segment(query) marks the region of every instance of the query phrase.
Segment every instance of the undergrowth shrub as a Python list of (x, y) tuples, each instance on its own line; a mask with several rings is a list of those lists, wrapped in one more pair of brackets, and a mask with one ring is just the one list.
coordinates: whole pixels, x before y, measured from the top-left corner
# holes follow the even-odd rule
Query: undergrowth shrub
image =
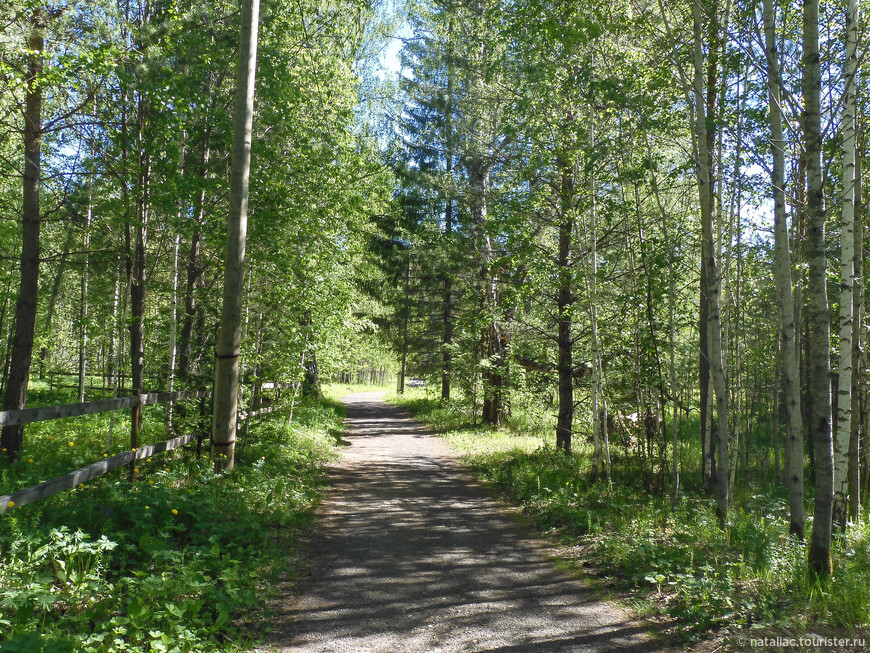
[[(112, 653), (118, 651), (164, 651), (169, 652), (232, 651), (242, 640), (256, 635), (264, 617), (263, 603), (278, 578), (299, 572), (299, 535), (309, 522), (322, 490), (324, 464), (332, 457), (342, 415), (335, 403), (326, 401), (298, 406), (291, 426), (283, 412), (252, 425), (246, 442), (239, 443), (236, 467), (229, 475), (216, 476), (206, 456), (197, 458), (187, 450), (139, 461), (138, 481), (132, 486), (116, 472), (92, 481), (88, 485), (0, 515), (0, 651)], [(40, 437), (53, 444), (33, 442), (48, 455), (62, 434), (45, 431)], [(59, 463), (46, 461), (46, 469)]]

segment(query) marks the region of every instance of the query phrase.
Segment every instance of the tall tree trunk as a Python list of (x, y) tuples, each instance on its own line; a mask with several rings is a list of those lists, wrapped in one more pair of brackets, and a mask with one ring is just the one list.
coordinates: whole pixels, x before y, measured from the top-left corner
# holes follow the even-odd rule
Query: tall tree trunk
[[(675, 505), (678, 500), (680, 488), (679, 447), (679, 434), (680, 430), (679, 409), (677, 398), (677, 381), (675, 359), (676, 353), (676, 322), (675, 318), (676, 310), (675, 305), (677, 296), (675, 266), (675, 252), (676, 244), (671, 242), (667, 223), (667, 219), (663, 217), (663, 235), (666, 242), (670, 244), (668, 251), (668, 317), (669, 353), (668, 367), (672, 409), (672, 488), (672, 500)], [(656, 195), (658, 201), (658, 191), (656, 187)]]
[(259, 0), (243, 0), (238, 64), (232, 165), (223, 297), (222, 319), (216, 354), (212, 440), (212, 453), (216, 469), (232, 470), (234, 463), (234, 453), (238, 408), (241, 320), (249, 186), (259, 13)]
[(184, 318), (182, 323), (179, 350), (178, 375), (183, 379), (189, 376), (191, 372), (194, 331), (199, 309), (197, 298), (197, 290), (204, 272), (204, 266), (202, 260), (202, 240), (200, 231), (196, 230), (192, 235), (188, 251), (186, 263), (186, 274)]
[[(169, 344), (168, 372), (167, 391), (171, 393), (175, 388), (177, 353), (178, 309), (178, 265), (180, 246), (180, 234), (176, 233), (173, 242), (173, 251), (171, 265), (170, 325)], [(173, 405), (171, 401), (167, 407), (167, 425), (170, 431), (173, 429)]]
[(79, 346), (78, 375), (78, 402), (84, 402), (87, 370), (88, 318), (88, 295), (89, 253), (91, 237), (92, 210), (93, 212), (91, 183), (89, 180), (89, 194), (83, 242), (84, 248), (84, 254), (80, 288), (80, 312), (79, 319), (80, 323)]
[[(853, 370), (859, 368), (866, 340), (866, 330), (864, 326), (864, 290), (863, 257), (863, 210), (861, 157), (857, 157), (855, 180), (855, 221), (854, 236), (856, 284), (853, 293), (853, 345), (852, 360)], [(859, 458), (864, 431), (861, 427), (861, 400), (866, 381), (865, 375), (853, 373), (852, 404), (852, 425), (850, 441), (848, 474), (849, 508), (849, 519), (854, 522), (858, 522), (860, 501), (860, 469)]]
[[(173, 250), (171, 262), (170, 328), (169, 341), (169, 350), (167, 391), (172, 393), (175, 387), (177, 354), (178, 314), (178, 266), (180, 250), (180, 233), (176, 232), (173, 241)], [(183, 178), (185, 170), (186, 140), (186, 132), (183, 130), (179, 143), (179, 176)], [(169, 431), (173, 430), (174, 405), (171, 401), (167, 406), (167, 427)], [(177, 217), (180, 225), (184, 215), (184, 200), (179, 200), (179, 204)], [(185, 65), (185, 74), (188, 69)]]
[[(590, 250), (592, 257), (592, 266), (589, 284), (589, 298), (593, 375), (592, 382), (593, 454), (593, 477), (597, 477), (600, 471), (609, 485), (610, 481), (610, 463), (609, 440), (607, 429), (607, 406), (603, 388), (603, 376), (600, 341), (598, 329), (598, 298), (597, 294), (598, 254), (596, 188), (596, 180), (593, 167), (590, 172), (589, 182), (590, 202)], [(594, 108), (590, 107), (589, 123), (590, 145), (593, 153), (595, 149), (595, 133)]]
[(130, 290), (130, 305), (131, 317), (129, 326), (130, 332), (131, 381), (134, 392), (144, 391), (144, 370), (145, 364), (144, 353), (145, 335), (144, 331), (146, 288), (146, 259), (150, 205), (150, 155), (146, 152), (145, 139), (147, 104), (146, 98), (140, 97), (138, 102), (137, 121), (138, 142), (139, 148), (138, 155), (136, 201), (136, 217), (135, 238), (133, 243), (132, 272)]
[[(701, 409), (701, 424), (702, 450), (707, 453), (703, 468), (708, 486), (712, 487), (717, 484), (718, 472), (717, 466), (718, 453), (716, 447), (718, 440), (718, 429), (713, 422), (714, 384), (712, 368), (712, 356), (709, 326), (710, 316), (710, 273), (705, 264), (708, 259), (714, 256), (713, 241), (712, 236), (709, 243), (702, 238), (701, 247), (702, 251), (700, 307), (699, 315), (701, 348), (700, 355)], [(720, 37), (717, 9), (715, 3), (706, 3), (704, 11), (709, 16), (708, 25), (709, 51), (706, 68), (705, 119), (713, 119), (718, 109), (718, 78)], [(714, 130), (708, 130), (705, 126), (706, 159), (710, 215), (713, 214), (716, 195), (716, 181), (713, 174), (714, 164), (714, 152), (716, 145), (716, 134)], [(700, 43), (702, 31), (696, 36)], [(700, 86), (701, 80), (696, 79), (695, 84)], [(703, 68), (703, 60), (697, 64)], [(703, 75), (701, 71), (696, 71), (696, 75)], [(702, 0), (693, 0), (694, 5)]]
[(852, 428), (853, 327), (854, 323), (853, 288), (855, 272), (855, 242), (856, 140), (856, 92), (858, 17), (858, 0), (849, 0), (846, 19), (846, 59), (844, 67), (845, 86), (842, 125), (842, 139), (843, 161), (842, 178), (843, 198), (840, 229), (841, 255), (840, 288), (838, 388), (837, 397), (837, 422), (836, 437), (833, 444), (834, 456), (834, 494), (832, 510), (832, 520), (841, 530), (845, 530), (848, 504), (848, 473), (849, 450)]
[(122, 291), (122, 276), (123, 264), (119, 256), (117, 267), (116, 276), (113, 290), (112, 311), (112, 320), (109, 339), (109, 345), (106, 360), (106, 367), (105, 372), (107, 385), (111, 388), (115, 388), (115, 378), (116, 370), (121, 366), (116, 364), (116, 351), (118, 334), (120, 331), (118, 320), (120, 299)]
[(411, 257), (409, 252), (406, 266), (405, 279), (405, 292), (402, 307), (402, 318), (403, 322), (402, 333), (402, 348), (399, 374), (397, 378), (397, 393), (404, 394), (406, 382), (408, 351), (408, 334), (409, 318), (411, 302), (410, 292), (411, 270)]
[(701, 210), (702, 239), (707, 245), (704, 263), (707, 272), (709, 309), (707, 324), (711, 371), (716, 398), (718, 453), (717, 486), (717, 516), (723, 527), (727, 522), (729, 495), (729, 463), (728, 398), (725, 380), (722, 346), (720, 301), (721, 277), (713, 246), (713, 195), (710, 177), (707, 120), (704, 98), (703, 60), (701, 20), (701, 11), (696, 2), (692, 4), (694, 31), (694, 76), (696, 139), (698, 146), (697, 172)]
[[(441, 396), (444, 401), (450, 400), (451, 382), (451, 351), (453, 336), (452, 293), (451, 267), (448, 263), (445, 267), (443, 298), (443, 323), (441, 391)], [(452, 66), (448, 63), (447, 82), (446, 133), (446, 166), (447, 190), (445, 199), (444, 230), (448, 243), (448, 252), (451, 245), (450, 240), (453, 229), (453, 149), (452, 126), (453, 98), (453, 79)]]
[[(303, 352), (302, 363), (304, 374), (302, 386), (302, 395), (319, 399), (323, 396), (319, 374), (319, 370), (316, 357), (316, 347), (312, 342), (312, 335), (313, 317), (310, 309), (306, 309), (303, 326), (305, 333), (305, 348)], [(364, 378), (360, 382), (365, 383)]]
[[(197, 289), (201, 284), (205, 268), (202, 259), (202, 235), (198, 226), (204, 224), (204, 219), (206, 192), (204, 186), (197, 195), (194, 211), (197, 226), (192, 235), (186, 259), (186, 278), (184, 308), (184, 316), (181, 329), (178, 357), (178, 375), (184, 380), (191, 374), (194, 326), (197, 321), (199, 308), (197, 300)], [(207, 174), (210, 152), (209, 141), (212, 133), (208, 128), (205, 135), (203, 149), (200, 165), (200, 178), (204, 181)]]
[(807, 165), (807, 201), (808, 231), (806, 244), (809, 268), (808, 285), (807, 321), (810, 326), (810, 362), (812, 370), (811, 392), (812, 418), (809, 428), (813, 435), (815, 452), (815, 475), (814, 519), (809, 554), (809, 568), (819, 576), (827, 577), (832, 573), (831, 542), (833, 492), (833, 464), (830, 346), (830, 314), (827, 300), (825, 242), (825, 207), (821, 163), (821, 120), (820, 111), (821, 77), (819, 46), (819, 0), (805, 0), (803, 8), (803, 73), (802, 86), (804, 101), (803, 125), (805, 154)]
[(785, 200), (785, 169), (784, 144), (780, 99), (781, 85), (779, 58), (776, 43), (774, 4), (772, 0), (764, 0), (764, 23), (768, 76), (769, 106), (773, 163), (771, 182), (774, 201), (775, 272), (779, 309), (781, 343), (780, 348), (780, 364), (782, 384), (782, 397), (786, 426), (785, 468), (790, 510), (790, 532), (803, 540), (805, 526), (803, 480), (804, 455), (803, 446), (803, 428), (800, 401), (800, 383), (797, 350), (796, 329), (790, 252)]
[(0, 330), (0, 335), (4, 349), (4, 359), (2, 373), (0, 376), (0, 395), (4, 394), (7, 380), (9, 358), (11, 353), (12, 335), (12, 324), (15, 320), (7, 320), (7, 314), (8, 308), (12, 301), (11, 294), (13, 284), (14, 270), (17, 265), (13, 265), (12, 270), (8, 273), (6, 285), (4, 292), (2, 308), (0, 308), (0, 329), (5, 326), (5, 330)]
[(559, 281), (557, 301), (558, 315), (558, 334), (557, 338), (558, 354), (558, 414), (556, 430), (556, 446), (567, 454), (571, 454), (574, 407), (573, 384), (573, 350), (572, 319), (573, 297), (571, 278), (571, 243), (574, 226), (573, 221), (573, 178), (567, 162), (560, 160), (561, 178), (558, 269), (559, 273)]
[(482, 414), (483, 423), (500, 424), (506, 416), (506, 406), (504, 393), (506, 353), (504, 348), (505, 340), (497, 315), (499, 300), (497, 273), (491, 269), (494, 255), (491, 239), (487, 232), (488, 210), (488, 196), (490, 184), (491, 169), (489, 164), (474, 158), (467, 166), (470, 189), (470, 207), (471, 219), (476, 232), (477, 249), (480, 253), (479, 273), (481, 312), (487, 319), (481, 331), (481, 354), (485, 364), (483, 375), (484, 392)]
[[(22, 246), (20, 262), (20, 284), (16, 309), (15, 331), (11, 353), (10, 368), (4, 403), (4, 410), (23, 409), (26, 405), (36, 319), (40, 252), (40, 200), (43, 84), (40, 78), (43, 70), (44, 28), (42, 10), (35, 9), (31, 18), (31, 29), (29, 37), (24, 122), (24, 169), (22, 189)], [(0, 442), (10, 461), (14, 461), (23, 443), (23, 425), (3, 427)]]

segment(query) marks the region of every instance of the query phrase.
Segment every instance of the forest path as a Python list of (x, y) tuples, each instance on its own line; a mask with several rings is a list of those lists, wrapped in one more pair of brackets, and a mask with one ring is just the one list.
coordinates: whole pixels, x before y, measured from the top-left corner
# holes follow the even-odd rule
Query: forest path
[(541, 546), (535, 544), (505, 509), (492, 500), (462, 469), (449, 445), (396, 408), (383, 403), (378, 393), (362, 393), (347, 396), (347, 431), (343, 458), (331, 469), (332, 488), (321, 509), (313, 537), (313, 560), (310, 578), (303, 583), (302, 596), (283, 607), (268, 651), (326, 653), (387, 653), (483, 651), (543, 653), (601, 651), (644, 652), (667, 650), (664, 643), (649, 639), (646, 627), (552, 564)]

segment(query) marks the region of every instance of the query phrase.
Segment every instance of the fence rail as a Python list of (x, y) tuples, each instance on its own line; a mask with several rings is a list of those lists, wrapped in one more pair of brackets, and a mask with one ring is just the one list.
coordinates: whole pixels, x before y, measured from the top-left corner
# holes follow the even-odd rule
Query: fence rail
[[(131, 481), (133, 477), (133, 464), (136, 460), (149, 457), (157, 453), (173, 450), (196, 440), (198, 455), (201, 436), (194, 434), (185, 435), (142, 447), (137, 447), (138, 419), (134, 417), (131, 438), (131, 449), (66, 474), (0, 497), (0, 513), (32, 503), (70, 489), (128, 463), (131, 468)], [(186, 391), (146, 393), (119, 398), (74, 404), (67, 404), (8, 411), (0, 411), (0, 426), (17, 425), (96, 413), (135, 408), (140, 410), (142, 406), (191, 399), (200, 399), (211, 396), (211, 389)], [(240, 421), (245, 421), (280, 410), (280, 406), (269, 406), (240, 414)], [(293, 387), (293, 384), (281, 383), (262, 384), (261, 389), (281, 389)]]
[(0, 411), (0, 427), (23, 424), (56, 419), (132, 408), (136, 406), (142, 406), (181, 400), (207, 397), (211, 395), (211, 390), (203, 389), (192, 391), (162, 392), (141, 394), (113, 399), (100, 400), (91, 402), (40, 407), (18, 410)]
[(109, 458), (95, 463), (67, 474), (9, 494), (0, 496), (0, 514), (12, 509), (24, 506), (77, 486), (82, 483), (136, 460), (149, 457), (157, 453), (175, 449), (197, 439), (197, 435), (189, 434), (139, 448), (134, 451), (124, 451)]

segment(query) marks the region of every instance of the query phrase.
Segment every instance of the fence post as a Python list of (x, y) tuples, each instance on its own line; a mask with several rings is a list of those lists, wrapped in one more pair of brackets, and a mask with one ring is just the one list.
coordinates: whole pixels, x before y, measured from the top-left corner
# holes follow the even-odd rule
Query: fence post
[[(138, 447), (138, 439), (142, 408), (142, 397), (140, 389), (134, 389), (134, 393), (137, 398), (136, 402), (131, 410), (131, 422), (130, 449), (135, 452)], [(129, 464), (129, 479), (131, 484), (134, 483), (136, 463), (135, 455)]]

